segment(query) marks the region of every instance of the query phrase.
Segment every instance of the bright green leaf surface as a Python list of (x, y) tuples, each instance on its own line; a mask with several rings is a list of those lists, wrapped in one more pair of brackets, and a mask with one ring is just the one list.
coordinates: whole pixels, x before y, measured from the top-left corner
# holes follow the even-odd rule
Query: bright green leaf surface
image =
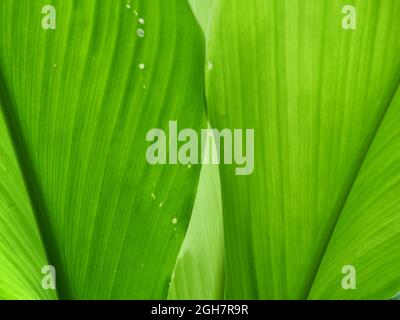
[(209, 32), (210, 27), (212, 20), (213, 11), (216, 0), (188, 0), (195, 15), (205, 35), (207, 36)]
[[(0, 0), (0, 299), (246, 299), (397, 299), (400, 288), (400, 128), (400, 19), (399, 0), (152, 0)], [(153, 128), (167, 129), (170, 120), (177, 120), (179, 128), (205, 128), (207, 119), (217, 129), (255, 129), (255, 172), (249, 176), (236, 176), (234, 166), (207, 166), (183, 165), (151, 166), (146, 161), (146, 133)], [(55, 265), (57, 272), (57, 291), (45, 291), (41, 286), (43, 265)], [(57, 30), (42, 30), (42, 8), (50, 3), (57, 9)], [(350, 4), (356, 8), (357, 30), (342, 29), (343, 7)], [(343, 266), (355, 266), (357, 290), (342, 290)], [(204, 101), (204, 65), (206, 66), (207, 108)]]
[[(236, 177), (232, 167), (223, 166), (221, 178), (226, 240), (226, 298), (294, 299), (307, 297), (328, 242), (373, 138), (390, 103), (400, 78), (399, 44), (400, 30), (400, 3), (395, 0), (347, 1), (287, 0), (255, 1), (219, 0), (210, 32), (208, 59), (214, 65), (208, 74), (208, 106), (213, 128), (255, 128), (255, 173), (250, 176)], [(350, 3), (357, 7), (357, 31), (345, 30), (341, 27), (342, 7)], [(364, 296), (369, 296), (380, 288), (369, 280), (370, 289)], [(387, 279), (391, 287), (396, 276), (391, 272)], [(374, 214), (386, 214), (378, 211)]]
[(224, 299), (224, 249), (223, 232), (222, 209), (221, 190), (218, 166), (214, 165), (203, 165), (200, 177), (199, 187), (197, 193), (192, 215), (188, 230), (180, 253), (172, 280), (168, 298), (176, 300), (180, 299), (187, 300), (198, 300), (205, 299), (207, 300)]
[[(322, 298), (341, 299), (389, 299), (398, 293), (400, 286), (400, 255), (398, 246), (400, 240), (400, 127), (400, 90), (390, 107), (365, 160), (336, 227), (310, 295), (314, 299)], [(357, 290), (342, 290), (341, 283), (344, 275), (340, 272), (345, 265), (355, 266)]]
[(42, 277), (41, 271), (43, 266), (48, 265), (44, 250), (39, 235), (37, 227), (31, 207), (28, 196), (8, 133), (2, 113), (0, 113), (0, 228), (0, 300), (7, 299), (51, 299), (56, 297), (54, 292), (43, 290), (41, 285)]
[[(166, 298), (170, 279), (191, 214), (200, 167), (168, 166), (150, 166), (146, 161), (146, 133), (153, 128), (168, 129), (168, 120), (178, 120), (179, 129), (204, 127), (203, 37), (186, 0), (163, 1), (137, 1), (128, 8), (125, 1), (50, 1), (57, 9), (57, 29), (46, 31), (41, 28), (42, 8), (49, 1), (39, 0), (1, 0), (0, 5), (0, 69), (5, 87), (1, 92), (4, 110), (11, 129), (10, 134), (17, 148), (21, 166), (30, 189), (30, 194), (50, 262), (57, 270), (58, 292), (61, 298), (139, 298)], [(144, 38), (137, 35), (137, 28), (144, 28)], [(39, 255), (33, 268), (42, 263)], [(16, 284), (10, 292), (17, 291), (21, 284)], [(138, 22), (139, 16), (145, 20), (144, 26)], [(179, 222), (176, 226), (171, 222), (175, 217)]]

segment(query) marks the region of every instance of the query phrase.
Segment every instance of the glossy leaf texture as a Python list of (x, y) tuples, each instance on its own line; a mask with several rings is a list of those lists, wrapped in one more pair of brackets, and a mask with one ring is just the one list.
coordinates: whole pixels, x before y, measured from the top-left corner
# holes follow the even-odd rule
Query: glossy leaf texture
[[(179, 129), (205, 127), (204, 102), (204, 51), (203, 36), (186, 0), (124, 1), (55, 0), (50, 2), (57, 10), (57, 30), (42, 30), (42, 8), (49, 3), (43, 0), (2, 0), (0, 4), (0, 62), (2, 107), (24, 179), (32, 204), (31, 210), (20, 182), (13, 188), (22, 193), (12, 196), (22, 198), (19, 218), (30, 217), (33, 210), (49, 262), (45, 262), (44, 253), (36, 232), (31, 232), (31, 248), (22, 243), (17, 257), (9, 255), (7, 264), (33, 263), (21, 276), (31, 273), (32, 289), (22, 296), (52, 298), (53, 294), (36, 291), (36, 280), (41, 278), (41, 264), (53, 264), (57, 271), (57, 292), (61, 299), (163, 299), (167, 297), (169, 284), (179, 251), (189, 222), (200, 172), (200, 166), (150, 166), (146, 160), (146, 133), (153, 128), (161, 128), (168, 132), (168, 121), (177, 121)], [(33, 219), (17, 221), (4, 236), (15, 231), (15, 238), (28, 237), (22, 228), (34, 228)], [(10, 283), (10, 293), (18, 293), (22, 282)], [(14, 199), (1, 194), (2, 206)]]
[[(255, 170), (253, 175), (238, 177), (231, 166), (221, 166), (221, 179), (224, 219), (226, 258), (225, 296), (229, 299), (306, 299), (312, 286), (311, 297), (325, 298), (378, 297), (387, 300), (399, 290), (398, 211), (396, 207), (400, 194), (395, 177), (387, 180), (384, 175), (398, 174), (393, 166), (383, 163), (390, 152), (389, 146), (378, 155), (379, 144), (394, 135), (394, 131), (375, 136), (377, 132), (389, 131), (391, 125), (382, 123), (399, 84), (400, 74), (400, 21), (400, 4), (397, 0), (378, 1), (257, 0), (251, 1), (217, 0), (209, 35), (207, 60), (213, 67), (207, 72), (207, 104), (212, 126), (217, 128), (255, 129)], [(357, 263), (360, 273), (360, 284), (366, 291), (343, 292), (340, 281), (342, 264)], [(357, 27), (355, 31), (342, 28), (342, 7), (353, 4), (357, 10)], [(378, 282), (374, 271), (383, 272), (385, 265), (387, 272), (382, 277), (383, 283)], [(365, 256), (356, 259), (357, 252), (364, 252)], [(383, 175), (377, 180), (377, 168)], [(379, 202), (387, 200), (385, 207)]]

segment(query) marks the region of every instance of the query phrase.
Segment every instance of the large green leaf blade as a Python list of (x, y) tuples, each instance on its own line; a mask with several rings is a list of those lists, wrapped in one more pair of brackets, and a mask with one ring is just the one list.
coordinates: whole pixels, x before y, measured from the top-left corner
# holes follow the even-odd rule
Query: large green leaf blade
[[(315, 299), (388, 299), (395, 296), (400, 291), (400, 253), (398, 248), (400, 240), (400, 90), (396, 96), (377, 134), (365, 160), (333, 234), (309, 297)], [(346, 275), (353, 276), (346, 271), (343, 275), (342, 270), (345, 265), (354, 267), (354, 289), (341, 286), (343, 281)]]
[(223, 228), (221, 190), (218, 166), (210, 164), (202, 167), (198, 189), (191, 219), (188, 230), (179, 255), (172, 280), (168, 298), (174, 300), (220, 300), (224, 298), (224, 235)]
[[(390, 102), (400, 77), (399, 44), (400, 24), (397, 18), (400, 8), (398, 1), (308, 1), (304, 0), (270, 1), (256, 0), (251, 2), (220, 0), (216, 6), (209, 42), (208, 59), (212, 66), (208, 74), (208, 104), (212, 126), (219, 128), (255, 128), (255, 173), (247, 177), (236, 177), (232, 167), (222, 166), (221, 172), (226, 240), (226, 298), (296, 299), (306, 298), (335, 224), (372, 140)], [(342, 7), (349, 4), (357, 7), (357, 31), (341, 28)]]
[(29, 199), (18, 164), (2, 113), (0, 112), (0, 225), (0, 300), (15, 299), (52, 299), (56, 298), (56, 293), (52, 290), (45, 290), (42, 286), (42, 280), (45, 275), (42, 272), (42, 268), (48, 264), (44, 249), (42, 244)]
[[(57, 29), (46, 31), (41, 28), (42, 8), (49, 3), (40, 0), (6, 1), (0, 2), (0, 67), (6, 87), (10, 98), (4, 110), (12, 124), (12, 139), (22, 139), (17, 143), (19, 154), (24, 156), (21, 167), (37, 192), (30, 192), (39, 223), (44, 226), (41, 238), (48, 242), (50, 263), (56, 266), (60, 298), (166, 298), (170, 279), (190, 218), (200, 167), (168, 166), (150, 166), (146, 161), (146, 133), (153, 128), (168, 129), (168, 120), (177, 120), (179, 129), (204, 127), (203, 50), (202, 34), (185, 0), (163, 1), (137, 1), (130, 3), (123, 1), (51, 1), (57, 11)], [(144, 29), (144, 37), (138, 36), (138, 29)], [(171, 223), (177, 218), (177, 225)]]

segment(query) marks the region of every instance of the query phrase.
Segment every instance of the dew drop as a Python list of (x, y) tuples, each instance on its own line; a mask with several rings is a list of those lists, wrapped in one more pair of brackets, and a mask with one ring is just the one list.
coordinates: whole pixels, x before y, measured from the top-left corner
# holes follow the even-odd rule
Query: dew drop
[(190, 163), (187, 167), (190, 169), (191, 167), (192, 169), (192, 165)]
[(172, 224), (176, 225), (178, 223), (178, 219), (177, 218), (173, 218), (171, 221)]
[(135, 10), (134, 9), (134, 13), (137, 17), (139, 15), (137, 11)]
[(126, 8), (129, 9), (131, 9), (131, 5), (128, 3), (127, 5), (126, 3)]
[(155, 194), (153, 193), (151, 193), (151, 196), (152, 200), (155, 200), (156, 198)]
[(139, 18), (138, 21), (140, 24), (144, 25), (145, 24), (145, 20), (143, 18)]
[(138, 30), (137, 28), (137, 36), (138, 36), (143, 38), (145, 34), (145, 31), (143, 29), (139, 28)]
[(208, 69), (209, 71), (213, 69), (213, 65), (212, 62), (208, 62)]
[(159, 205), (159, 208), (162, 208), (164, 204), (162, 201)]
[(140, 65), (138, 66), (140, 70), (144, 70), (145, 68), (145, 64), (141, 63), (142, 64), (138, 64)]

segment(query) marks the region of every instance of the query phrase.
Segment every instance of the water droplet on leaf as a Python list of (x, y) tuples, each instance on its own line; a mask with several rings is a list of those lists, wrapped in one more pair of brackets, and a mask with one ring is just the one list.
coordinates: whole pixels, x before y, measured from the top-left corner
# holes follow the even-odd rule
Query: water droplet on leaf
[(139, 28), (138, 30), (137, 28), (137, 34), (138, 36), (143, 38), (145, 34), (145, 31), (143, 29)]

